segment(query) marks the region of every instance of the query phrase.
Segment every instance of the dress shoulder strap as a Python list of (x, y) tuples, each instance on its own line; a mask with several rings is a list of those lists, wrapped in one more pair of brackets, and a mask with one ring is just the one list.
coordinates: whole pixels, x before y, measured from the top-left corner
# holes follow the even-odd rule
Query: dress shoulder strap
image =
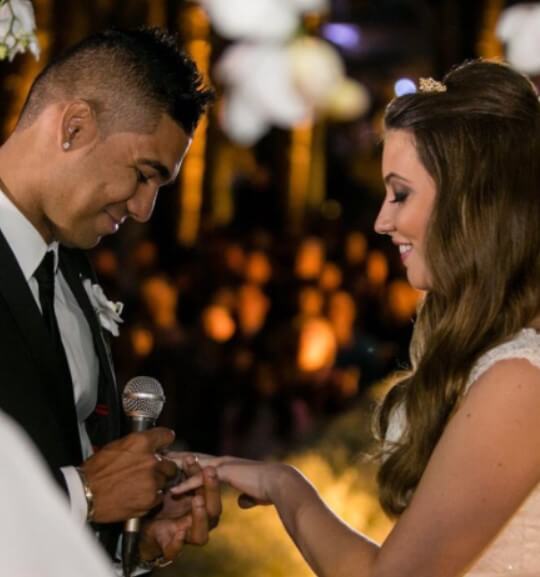
[(483, 374), (499, 361), (513, 359), (524, 359), (540, 369), (540, 333), (531, 328), (525, 328), (518, 332), (512, 339), (493, 348), (480, 357), (474, 366), (472, 370), (467, 383), (466, 390)]

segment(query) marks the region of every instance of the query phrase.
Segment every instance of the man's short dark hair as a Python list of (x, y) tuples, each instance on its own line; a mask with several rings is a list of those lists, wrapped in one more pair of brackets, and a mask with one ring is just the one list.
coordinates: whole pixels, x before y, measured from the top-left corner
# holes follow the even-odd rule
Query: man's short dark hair
[(95, 108), (100, 129), (106, 133), (121, 129), (142, 132), (153, 131), (162, 113), (167, 114), (181, 126), (189, 136), (193, 133), (201, 116), (213, 98), (213, 92), (205, 86), (203, 80), (194, 63), (188, 55), (178, 48), (176, 37), (159, 29), (145, 28), (131, 31), (109, 30), (88, 37), (49, 64), (39, 75), (34, 82), (20, 117), (18, 127), (23, 128), (30, 125), (50, 103), (79, 98), (87, 101)]

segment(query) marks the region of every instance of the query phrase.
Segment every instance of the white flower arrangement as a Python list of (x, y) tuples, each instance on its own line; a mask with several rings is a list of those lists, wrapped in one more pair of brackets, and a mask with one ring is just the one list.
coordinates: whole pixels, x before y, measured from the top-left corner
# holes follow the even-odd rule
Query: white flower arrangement
[(102, 327), (116, 337), (119, 335), (119, 324), (123, 323), (121, 316), (124, 306), (122, 302), (115, 302), (108, 299), (105, 294), (101, 286), (93, 282), (87, 278), (83, 280), (83, 285), (86, 291), (90, 301), (98, 317), (100, 323)]
[(499, 39), (505, 43), (507, 61), (520, 72), (532, 75), (540, 74), (540, 3), (532, 3), (530, 4), (517, 4), (504, 10), (498, 22), (496, 32)]
[(216, 67), (216, 74), (226, 88), (222, 110), (221, 123), (224, 130), (231, 139), (243, 145), (252, 145), (272, 126), (288, 128), (312, 117), (319, 112), (328, 113), (338, 118), (349, 119), (361, 115), (370, 104), (367, 90), (359, 83), (346, 77), (344, 64), (337, 50), (329, 43), (320, 39), (299, 34), (302, 14), (308, 12), (325, 12), (328, 8), (329, 0), (200, 0), (217, 32), (224, 37), (237, 41), (226, 49)]
[(36, 26), (34, 12), (32, 4), (29, 0), (0, 0), (0, 60), (8, 58), (11, 62), (18, 53), (22, 53), (28, 50), (38, 59), (40, 54), (36, 33)]

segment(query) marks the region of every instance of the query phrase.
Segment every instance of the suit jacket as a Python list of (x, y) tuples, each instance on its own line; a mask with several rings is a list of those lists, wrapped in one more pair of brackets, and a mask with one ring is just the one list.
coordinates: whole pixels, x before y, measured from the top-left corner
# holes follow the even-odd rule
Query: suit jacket
[[(58, 482), (65, 488), (65, 482), (60, 467), (70, 465), (79, 466), (82, 461), (81, 450), (72, 384), (62, 379), (62, 371), (51, 344), (40, 311), (13, 253), (4, 236), (0, 231), (0, 408), (13, 417), (28, 433), (41, 453)], [(116, 385), (107, 337), (102, 331), (99, 321), (82, 283), (84, 278), (90, 278), (95, 283), (95, 277), (86, 255), (82, 250), (59, 247), (59, 265), (91, 328), (94, 344), (99, 360), (98, 405), (86, 423), (90, 438), (94, 445), (100, 446), (120, 436), (122, 424), (118, 391)]]

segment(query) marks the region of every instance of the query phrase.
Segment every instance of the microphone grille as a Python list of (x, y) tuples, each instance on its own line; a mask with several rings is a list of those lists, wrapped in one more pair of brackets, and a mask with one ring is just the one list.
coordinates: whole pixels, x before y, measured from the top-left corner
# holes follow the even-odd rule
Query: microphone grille
[(162, 386), (156, 379), (146, 376), (138, 376), (131, 379), (126, 385), (123, 392), (122, 399), (123, 408), (126, 415), (132, 417), (138, 417), (156, 420), (159, 416), (163, 408), (165, 400), (165, 396)]

